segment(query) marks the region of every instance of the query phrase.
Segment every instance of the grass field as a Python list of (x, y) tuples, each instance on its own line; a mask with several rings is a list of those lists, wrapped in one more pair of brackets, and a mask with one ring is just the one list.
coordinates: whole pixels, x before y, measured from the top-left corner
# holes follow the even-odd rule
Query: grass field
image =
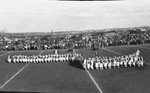
[[(17, 54), (35, 55), (38, 54), (49, 54), (53, 53), (53, 50), (47, 51), (49, 50), (31, 51), (26, 51), (0, 52), (0, 91), (14, 91), (23, 92), (21, 91), (30, 92), (40, 92), (55, 93), (53, 92), (62, 93), (150, 93), (150, 45), (139, 45), (135, 46), (125, 46), (109, 47), (101, 49), (98, 50), (98, 53), (102, 56), (112, 56), (124, 54), (129, 54), (134, 53), (138, 48), (141, 52), (141, 54), (144, 58), (144, 63), (145, 61), (144, 67), (132, 67), (115, 69), (105, 70), (88, 70), (90, 71), (85, 70), (72, 66), (67, 62), (59, 63), (43, 63), (35, 64), (31, 63), (26, 64), (24, 63), (20, 64), (8, 63), (5, 61), (7, 58), (8, 54), (12, 55)], [(88, 49), (75, 49), (76, 53), (84, 53), (86, 57), (89, 57), (94, 56), (95, 51)], [(60, 53), (62, 54), (64, 53), (68, 53), (67, 50), (60, 50), (59, 54)]]

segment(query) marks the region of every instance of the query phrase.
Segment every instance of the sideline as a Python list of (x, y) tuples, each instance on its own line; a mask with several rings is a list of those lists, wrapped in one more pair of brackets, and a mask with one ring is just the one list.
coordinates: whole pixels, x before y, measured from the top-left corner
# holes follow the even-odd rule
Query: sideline
[(100, 93), (103, 93), (101, 89), (98, 85), (95, 80), (87, 69), (85, 69), (88, 74), (97, 88), (98, 89)]

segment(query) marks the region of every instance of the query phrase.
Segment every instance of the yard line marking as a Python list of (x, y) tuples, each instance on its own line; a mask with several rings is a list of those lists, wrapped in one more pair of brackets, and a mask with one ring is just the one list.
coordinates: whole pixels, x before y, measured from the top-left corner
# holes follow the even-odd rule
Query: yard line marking
[[(85, 69), (89, 76), (92, 80), (95, 85), (99, 91), (101, 93), (103, 93), (101, 89), (95, 80), (87, 69)], [(84, 67), (83, 64), (82, 66)], [(82, 64), (82, 63), (81, 62), (81, 64)]]
[[(3, 84), (0, 88), (0, 90), (7, 84), (16, 76), (24, 69), (31, 63), (26, 64), (24, 67), (23, 67), (15, 74)], [(39, 55), (44, 52), (45, 51), (41, 51)]]
[(146, 62), (144, 62), (145, 64), (150, 65), (150, 63)]
[[(103, 48), (105, 50), (109, 51), (113, 53), (115, 53), (119, 55), (121, 55), (121, 53), (114, 51), (113, 51), (109, 49)], [(144, 61), (145, 64), (150, 65), (150, 63)]]
[(12, 51), (10, 52), (8, 52), (0, 55), (0, 57), (8, 54), (12, 53)]
[(98, 89), (100, 93), (104, 93), (102, 91), (98, 85), (95, 80), (87, 69), (85, 69), (88, 74), (97, 88)]
[(8, 80), (0, 87), (0, 90), (8, 83), (16, 76), (25, 68), (29, 65), (29, 63), (27, 64), (22, 68), (15, 74)]

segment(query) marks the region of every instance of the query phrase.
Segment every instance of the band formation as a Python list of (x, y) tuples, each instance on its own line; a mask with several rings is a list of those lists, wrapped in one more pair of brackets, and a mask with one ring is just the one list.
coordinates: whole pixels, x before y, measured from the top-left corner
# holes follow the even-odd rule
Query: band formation
[(140, 55), (140, 51), (138, 49), (135, 53), (128, 55), (119, 56), (109, 57), (104, 57), (98, 56), (96, 53), (95, 57), (90, 57), (86, 58), (84, 55), (75, 53), (75, 52), (67, 54), (58, 54), (58, 52), (56, 49), (54, 54), (42, 55), (34, 55), (30, 56), (24, 55), (14, 55), (12, 56), (8, 55), (8, 60), (7, 58), (8, 63), (42, 63), (59, 62), (77, 62), (77, 60), (81, 63), (84, 68), (85, 69), (89, 70), (90, 69), (102, 69), (100, 70), (107, 69), (115, 68), (126, 67), (137, 66), (139, 67), (144, 65), (143, 61), (143, 57)]

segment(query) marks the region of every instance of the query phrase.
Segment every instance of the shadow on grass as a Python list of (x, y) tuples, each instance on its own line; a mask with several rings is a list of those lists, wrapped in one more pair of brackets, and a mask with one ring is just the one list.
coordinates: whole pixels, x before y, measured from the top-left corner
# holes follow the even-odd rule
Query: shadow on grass
[(69, 61), (69, 63), (68, 64), (73, 67), (76, 68), (80, 69), (85, 70), (82, 65), (80, 61), (78, 60), (74, 60), (76, 61)]
[(144, 64), (144, 66), (138, 67), (135, 68), (138, 70), (150, 70), (150, 65)]

